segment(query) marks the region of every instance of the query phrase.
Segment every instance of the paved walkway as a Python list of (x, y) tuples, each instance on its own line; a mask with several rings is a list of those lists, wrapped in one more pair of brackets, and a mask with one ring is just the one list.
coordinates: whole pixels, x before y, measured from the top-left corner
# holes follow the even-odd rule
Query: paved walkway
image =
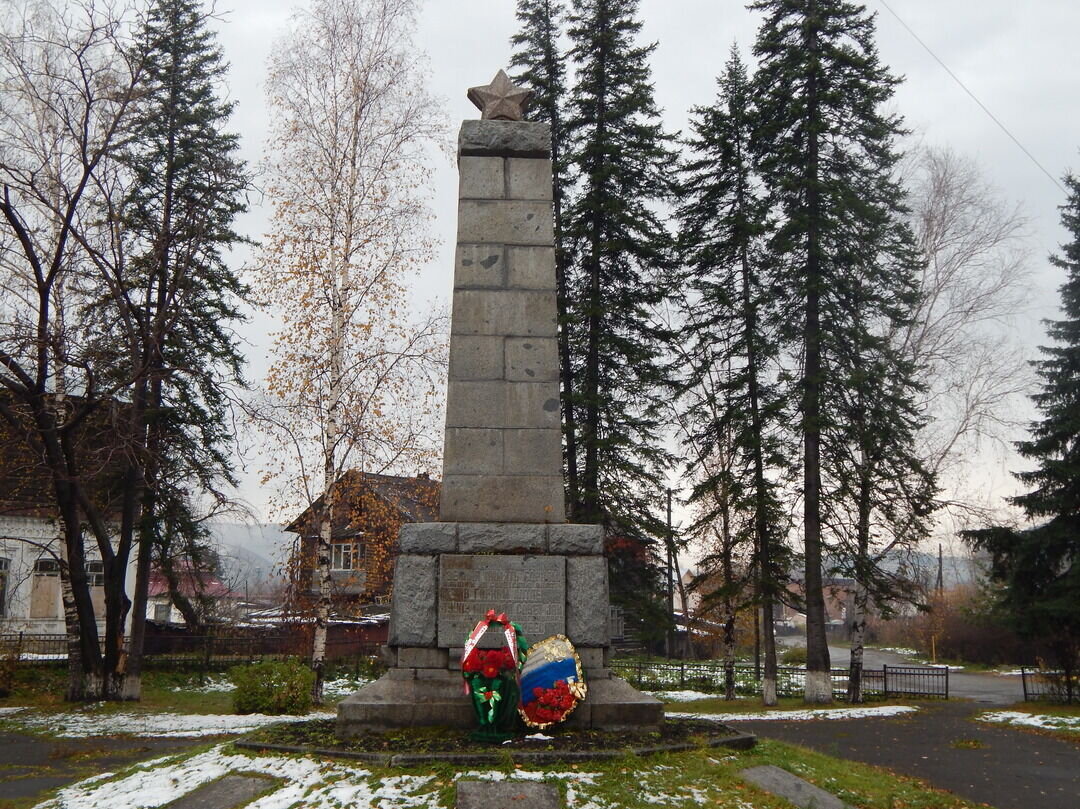
[(203, 740), (181, 739), (114, 738), (54, 739), (13, 732), (0, 732), (0, 807), (7, 800), (35, 797), (46, 791), (101, 772), (112, 771), (124, 765), (166, 754), (190, 747)]
[[(830, 755), (889, 768), (895, 772), (916, 776), (968, 799), (1002, 809), (1077, 809), (1080, 805), (1080, 744), (971, 720), (972, 716), (988, 706), (966, 701), (927, 704), (916, 714), (894, 719), (806, 721), (739, 721), (730, 724), (765, 737), (802, 745)], [(975, 748), (954, 746), (960, 741), (975, 742)]]

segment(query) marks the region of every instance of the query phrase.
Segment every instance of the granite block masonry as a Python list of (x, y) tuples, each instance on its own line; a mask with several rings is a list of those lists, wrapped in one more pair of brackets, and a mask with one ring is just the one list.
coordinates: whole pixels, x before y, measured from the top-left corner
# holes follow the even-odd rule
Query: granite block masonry
[(608, 577), (601, 526), (566, 524), (562, 474), (549, 127), (545, 124), (503, 120), (464, 121), (459, 140), (459, 206), (440, 523), (402, 525), (395, 571), (389, 641), (394, 665), (386, 675), (343, 701), (338, 710), (338, 734), (345, 738), (369, 731), (421, 725), (469, 728), (476, 723), (459, 674), (461, 648), (468, 633), (489, 608), (508, 614), (534, 643), (552, 634), (566, 634), (581, 654), (590, 696), (574, 715), (574, 726), (607, 728), (658, 724), (663, 718), (662, 704), (611, 675), (606, 665), (609, 642)]

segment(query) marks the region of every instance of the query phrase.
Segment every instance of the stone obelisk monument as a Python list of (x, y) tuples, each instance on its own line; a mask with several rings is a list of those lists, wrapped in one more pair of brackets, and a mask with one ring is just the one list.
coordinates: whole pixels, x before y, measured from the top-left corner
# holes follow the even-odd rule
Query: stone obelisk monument
[(572, 726), (606, 728), (659, 724), (663, 717), (662, 704), (611, 675), (605, 664), (609, 651), (607, 570), (601, 526), (566, 524), (562, 474), (549, 125), (520, 120), (529, 92), (514, 86), (501, 70), (491, 85), (469, 89), (469, 98), (482, 110), (482, 119), (463, 122), (459, 138), (459, 205), (440, 523), (405, 524), (400, 531), (389, 633), (391, 671), (342, 702), (338, 712), (338, 735), (408, 726), (441, 725), (470, 728), (475, 722), (469, 698), (462, 696), (460, 657), (466, 636), (490, 608), (521, 624), (528, 640), (535, 642), (555, 633), (568, 636), (580, 654), (590, 694), (568, 722)]

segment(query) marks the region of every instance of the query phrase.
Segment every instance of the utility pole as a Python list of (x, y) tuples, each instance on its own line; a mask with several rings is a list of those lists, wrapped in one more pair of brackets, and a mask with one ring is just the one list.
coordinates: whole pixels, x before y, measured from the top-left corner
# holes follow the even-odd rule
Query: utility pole
[(668, 620), (673, 623), (668, 633), (667, 657), (671, 658), (674, 654), (676, 631), (674, 623), (674, 593), (673, 570), (673, 555), (674, 557), (672, 522), (672, 491), (669, 487), (666, 491), (666, 507), (667, 527), (666, 541), (667, 551), (667, 608)]
[(937, 593), (940, 597), (944, 590), (943, 571), (943, 557), (942, 544), (939, 543), (938, 563), (936, 587)]

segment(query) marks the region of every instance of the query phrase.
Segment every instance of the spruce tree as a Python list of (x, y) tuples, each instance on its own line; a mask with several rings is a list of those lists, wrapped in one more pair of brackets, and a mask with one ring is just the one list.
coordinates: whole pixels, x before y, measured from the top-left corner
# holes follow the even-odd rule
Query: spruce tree
[(568, 330), (577, 363), (575, 405), (578, 429), (579, 496), (571, 511), (583, 522), (604, 522), (622, 532), (662, 535), (654, 508), (664, 487), (662, 472), (667, 460), (659, 435), (663, 402), (661, 360), (665, 337), (654, 311), (666, 296), (671, 241), (655, 205), (671, 193), (665, 174), (673, 160), (653, 97), (648, 60), (655, 47), (637, 45), (637, 0), (575, 0), (569, 31), (577, 79), (570, 101), (566, 125), (571, 144), (568, 160), (579, 177), (578, 190), (566, 211), (564, 227), (576, 260), (568, 272), (569, 299)]
[[(143, 61), (141, 92), (129, 129), (123, 161), (132, 175), (131, 189), (121, 212), (131, 257), (129, 285), (139, 299), (133, 304), (141, 338), (138, 361), (147, 369), (132, 393), (134, 408), (144, 419), (138, 566), (134, 615), (144, 615), (151, 552), (156, 543), (158, 559), (173, 558), (167, 540), (180, 536), (198, 546), (203, 540), (196, 515), (199, 497), (218, 504), (225, 499), (223, 487), (233, 483), (228, 385), (240, 382), (242, 360), (233, 326), (243, 318), (239, 307), (247, 289), (225, 260), (225, 251), (243, 240), (233, 227), (234, 218), (246, 209), (247, 173), (238, 156), (238, 136), (225, 130), (235, 104), (222, 99), (227, 65), (208, 25), (209, 13), (198, 0), (154, 0), (136, 37), (136, 48)], [(132, 662), (138, 666), (143, 621), (135, 621)]]
[(1072, 239), (1050, 261), (1067, 274), (1060, 290), (1065, 318), (1048, 324), (1048, 333), (1056, 345), (1041, 348), (1044, 358), (1034, 363), (1043, 385), (1033, 399), (1044, 418), (1032, 426), (1032, 438), (1018, 443), (1019, 454), (1037, 463), (1036, 468), (1016, 475), (1033, 490), (1012, 499), (1035, 525), (1023, 531), (1003, 525), (967, 533), (964, 537), (978, 548), (992, 554), (991, 578), (999, 585), (996, 605), (1004, 617), (1021, 635), (1047, 642), (1065, 673), (1065, 684), (1070, 701), (1080, 693), (1076, 677), (1080, 662), (1080, 178), (1071, 174), (1064, 178), (1069, 195), (1061, 210), (1061, 221)]
[[(911, 361), (902, 324), (911, 304), (910, 287), (902, 283), (895, 289), (895, 308), (870, 307), (857, 282), (847, 299), (851, 320), (847, 328), (839, 332), (833, 366), (832, 409), (834, 414), (822, 432), (823, 514), (829, 535), (835, 542), (831, 556), (838, 572), (854, 579), (855, 588), (848, 616), (851, 640), (847, 699), (854, 703), (862, 702), (863, 649), (868, 612), (872, 604), (886, 618), (901, 603), (915, 600), (918, 586), (895, 561), (928, 536), (936, 500), (935, 477), (926, 469), (919, 452), (918, 434), (925, 424), (915, 364)], [(879, 316), (876, 329), (863, 320), (863, 307), (874, 309)], [(896, 268), (895, 281), (900, 282), (910, 277), (903, 271), (912, 263), (906, 259)]]
[(559, 47), (559, 39), (566, 16), (565, 4), (559, 0), (518, 0), (516, 15), (521, 29), (510, 40), (515, 49), (511, 59), (511, 66), (518, 69), (515, 80), (533, 91), (528, 119), (548, 123), (551, 129), (551, 153), (553, 176), (553, 200), (557, 314), (560, 326), (558, 342), (564, 442), (564, 457), (568, 503), (572, 511), (579, 499), (576, 419), (573, 405), (574, 373), (569, 341), (567, 271), (570, 258), (564, 236), (563, 212), (570, 183), (569, 169), (565, 160), (567, 150), (564, 111), (566, 100), (566, 60)]
[(898, 81), (879, 61), (874, 43), (874, 20), (862, 5), (846, 0), (759, 0), (750, 7), (766, 15), (753, 49), (761, 64), (753, 82), (757, 110), (756, 151), (777, 226), (770, 239), (770, 252), (780, 278), (780, 335), (799, 361), (790, 390), (803, 457), (802, 487), (808, 658), (805, 696), (810, 703), (832, 700), (823, 593), (823, 524), (828, 506), (823, 488), (822, 437), (841, 425), (836, 403), (846, 372), (840, 365), (853, 345), (861, 344), (860, 331), (895, 316), (906, 283), (908, 246), (894, 224), (902, 211), (902, 190), (892, 178), (897, 156), (892, 143), (902, 132), (900, 118), (883, 111)]
[[(724, 589), (714, 594), (726, 602), (729, 690), (734, 697), (734, 620), (741, 590), (750, 589), (765, 615), (771, 615), (788, 562), (780, 530), (783, 520), (776, 489), (777, 472), (786, 466), (777, 437), (778, 401), (773, 383), (777, 369), (777, 342), (770, 326), (771, 282), (763, 247), (768, 223), (750, 145), (753, 114), (746, 68), (733, 46), (714, 106), (692, 109), (690, 156), (683, 166), (678, 211), (680, 256), (686, 269), (683, 338), (676, 356), (683, 371), (679, 385), (683, 406), (680, 419), (691, 456), (688, 473), (694, 481), (690, 502), (698, 505), (695, 532), (713, 534), (718, 524), (724, 541), (715, 557), (701, 560), (704, 567), (720, 569)], [(776, 704), (776, 659), (772, 620), (764, 621), (764, 666), (763, 698), (766, 704)], [(733, 557), (737, 545), (750, 547), (752, 581), (736, 581)]]

